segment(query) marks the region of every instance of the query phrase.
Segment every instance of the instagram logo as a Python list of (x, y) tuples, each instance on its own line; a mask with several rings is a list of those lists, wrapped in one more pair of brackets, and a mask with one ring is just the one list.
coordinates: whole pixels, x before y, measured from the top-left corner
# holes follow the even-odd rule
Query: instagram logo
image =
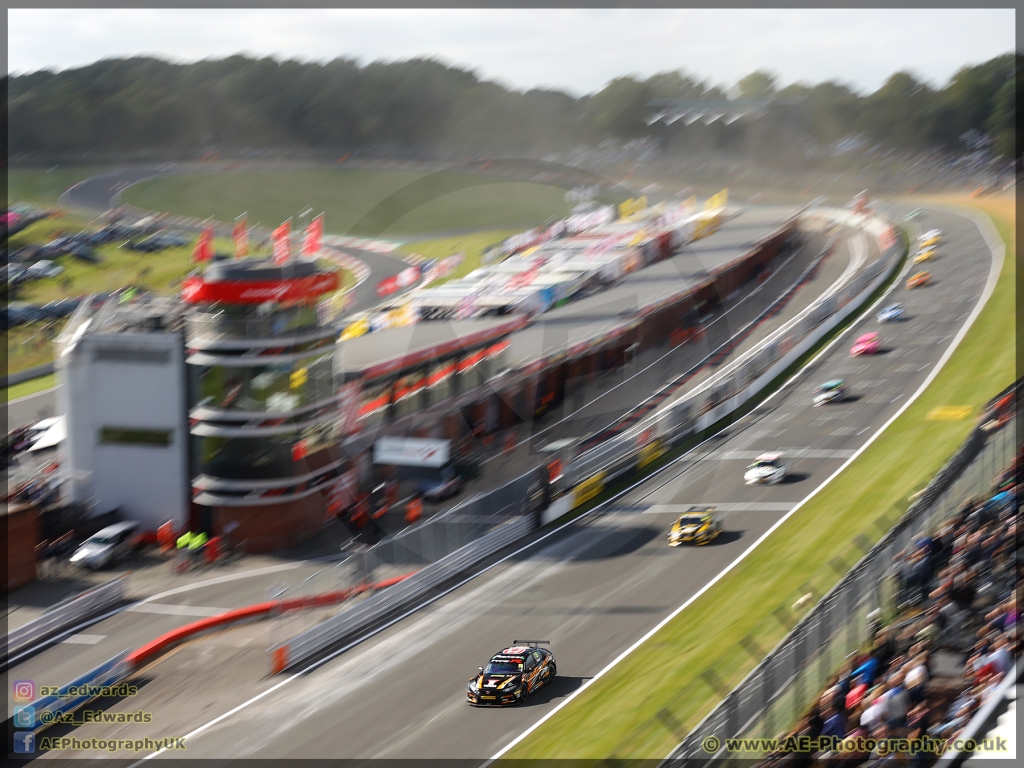
[(13, 698), (17, 701), (30, 702), (35, 699), (35, 684), (33, 680), (18, 680), (13, 682)]

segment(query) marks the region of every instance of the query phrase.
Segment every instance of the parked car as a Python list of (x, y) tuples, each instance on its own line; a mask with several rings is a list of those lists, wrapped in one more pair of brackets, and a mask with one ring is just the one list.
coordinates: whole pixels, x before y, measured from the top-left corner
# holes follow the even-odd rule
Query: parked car
[(441, 472), (440, 477), (421, 481), (417, 488), (424, 500), (435, 502), (450, 498), (461, 492), (465, 484), (463, 479), (453, 466), (447, 466)]
[(27, 268), (26, 272), (27, 276), (43, 278), (55, 277), (64, 271), (63, 267), (49, 260), (41, 260), (36, 262)]
[(118, 247), (141, 252), (151, 253), (163, 250), (164, 246), (153, 242), (151, 239), (147, 238), (139, 241), (128, 240)]
[(29, 323), (44, 319), (41, 308), (35, 305), (19, 302), (15, 302), (8, 305), (5, 316), (8, 328)]
[(85, 541), (69, 559), (72, 564), (95, 570), (107, 567), (136, 548), (139, 543), (139, 524), (135, 522), (123, 522), (106, 527)]
[(50, 302), (39, 309), (46, 319), (57, 319), (66, 317), (72, 314), (82, 302), (82, 298), (64, 298), (59, 300)]
[(11, 263), (13, 264), (8, 264), (5, 273), (5, 281), (9, 284), (16, 284), (22, 280), (27, 270), (23, 265)]
[(166, 248), (180, 247), (191, 244), (191, 240), (178, 233), (159, 233), (150, 237), (149, 240), (160, 244)]
[(10, 254), (10, 261), (22, 263), (26, 264), (31, 263), (41, 258), (39, 246), (32, 245), (28, 245), (17, 250)]
[(41, 250), (42, 254), (54, 256), (63, 254), (69, 252), (71, 248), (75, 243), (72, 237), (59, 237), (42, 246)]
[(71, 255), (81, 260), (91, 264), (96, 264), (100, 263), (100, 259), (95, 253), (92, 247), (83, 243), (77, 243), (70, 251)]

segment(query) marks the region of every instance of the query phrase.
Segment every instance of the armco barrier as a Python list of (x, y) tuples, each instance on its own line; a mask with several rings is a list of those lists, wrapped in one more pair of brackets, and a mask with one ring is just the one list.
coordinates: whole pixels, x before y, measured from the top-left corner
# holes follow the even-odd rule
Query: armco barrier
[(4, 664), (12, 656), (36, 643), (43, 641), (74, 625), (79, 622), (97, 615), (121, 602), (124, 598), (126, 575), (122, 575), (105, 584), (86, 591), (50, 609), (40, 617), (8, 633), (3, 650), (3, 658)]
[(278, 673), (309, 662), (330, 649), (355, 638), (459, 575), (509, 544), (524, 536), (537, 527), (535, 515), (525, 515), (500, 526), (451, 554), (431, 564), (394, 586), (378, 593), (358, 604), (272, 648), (270, 652), (271, 672)]
[[(385, 591), (271, 649), (270, 667), (274, 673), (301, 666), (331, 648), (353, 639), (427, 595), (429, 591), (537, 527), (539, 522), (533, 514), (511, 521), (448, 554), (443, 553), (398, 587)], [(777, 376), (860, 306), (889, 277), (900, 262), (904, 247), (900, 243), (882, 251), (883, 255), (839, 292), (818, 302), (782, 328), (769, 340), (769, 355), (757, 376), (744, 390), (687, 423), (675, 423), (657, 436), (666, 446), (720, 421), (768, 386)], [(566, 513), (603, 490), (606, 484), (649, 460), (644, 447), (637, 444), (635, 435), (654, 424), (667, 423), (681, 401), (677, 401), (671, 408), (645, 420), (623, 437), (611, 440), (580, 456), (565, 472), (575, 486), (551, 506)], [(378, 545), (370, 550), (397, 551), (401, 539), (421, 535), (458, 514), (523, 510), (530, 481), (536, 470), (532, 471), (488, 494), (484, 494)], [(826, 209), (822, 212), (849, 224), (867, 229), (880, 240), (890, 232), (890, 225), (843, 211)], [(742, 360), (764, 359), (765, 345), (761, 345)], [(710, 386), (720, 386), (717, 376), (710, 383), (683, 400), (695, 399)], [(555, 521), (550, 509), (539, 518), (545, 523)], [(580, 460), (587, 462), (587, 473), (578, 470)], [(594, 455), (600, 456), (599, 467), (589, 463)], [(784, 350), (774, 338), (783, 333)], [(431, 539), (431, 550), (436, 552), (437, 539)], [(731, 367), (724, 375), (733, 375)]]
[[(70, 714), (97, 697), (108, 697), (117, 693), (103, 689), (116, 686), (126, 679), (132, 670), (130, 665), (127, 661), (128, 651), (124, 651), (106, 662), (59, 689), (57, 694), (45, 696), (32, 702), (31, 706), (34, 711), (34, 720), (31, 730), (38, 731), (60, 720), (62, 716)], [(20, 728), (24, 728), (16, 719), (14, 724)]]
[[(597, 472), (606, 472), (606, 482), (635, 469), (641, 458), (637, 437), (650, 430), (667, 446), (679, 444), (692, 436), (712, 427), (756, 397), (789, 367), (853, 313), (860, 310), (863, 304), (898, 268), (904, 245), (897, 243), (883, 250), (882, 256), (870, 264), (839, 291), (818, 300), (758, 345), (691, 392), (671, 402), (624, 433), (581, 454), (565, 471), (571, 485), (585, 482)], [(842, 210), (824, 209), (820, 212), (838, 222), (859, 226), (881, 241), (888, 232), (888, 225)]]
[[(788, 287), (779, 298), (750, 321), (736, 334), (676, 378), (671, 386), (679, 387), (714, 361), (734, 348), (750, 335), (764, 319), (777, 311), (780, 303), (787, 301), (820, 265), (822, 259), (830, 253), (835, 243), (835, 238), (831, 238), (820, 252), (793, 284)], [(637, 432), (633, 427), (622, 437), (609, 439), (587, 450), (574, 460), (566, 471), (569, 484), (573, 484), (591, 476), (595, 472), (635, 453), (637, 448), (633, 435)], [(633, 467), (624, 466), (613, 473), (609, 479), (613, 479)], [(647, 424), (651, 419), (646, 419), (640, 423)]]

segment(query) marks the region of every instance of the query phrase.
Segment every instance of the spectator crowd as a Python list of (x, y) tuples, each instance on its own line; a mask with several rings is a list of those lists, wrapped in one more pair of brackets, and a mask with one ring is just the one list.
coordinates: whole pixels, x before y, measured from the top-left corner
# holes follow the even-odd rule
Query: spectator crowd
[[(989, 494), (969, 499), (931, 535), (923, 535), (897, 556), (892, 573), (897, 588), (898, 615), (884, 626), (874, 613), (866, 646), (847, 663), (792, 731), (779, 734), (776, 749), (765, 762), (773, 767), (830, 763), (852, 766), (893, 761), (892, 765), (930, 766), (940, 755), (935, 745), (958, 738), (1012, 670), (1021, 650), (1017, 574), (1020, 533), (1016, 501), (1016, 474), (1024, 453), (1020, 449), (1012, 465), (995, 478)], [(900, 753), (881, 747), (867, 751), (873, 741), (900, 739), (925, 747)], [(840, 750), (811, 751), (799, 749), (800, 739), (818, 746), (844, 739)]]

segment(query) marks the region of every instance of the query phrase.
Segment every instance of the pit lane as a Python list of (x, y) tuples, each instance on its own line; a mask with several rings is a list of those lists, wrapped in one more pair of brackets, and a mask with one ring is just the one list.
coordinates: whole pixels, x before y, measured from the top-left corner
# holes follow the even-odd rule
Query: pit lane
[[(536, 722), (690, 597), (847, 460), (920, 387), (983, 294), (993, 256), (976, 224), (958, 215), (932, 210), (929, 221), (946, 232), (942, 256), (930, 265), (934, 282), (924, 290), (905, 292), (900, 281), (894, 291), (907, 310), (907, 321), (882, 328), (886, 351), (872, 358), (849, 358), (849, 339), (876, 326), (873, 313), (857, 323), (797, 381), (727, 435), (620, 498), (609, 513), (567, 527), (515, 555), (452, 593), (307, 675), (298, 676), (233, 715), (208, 727), (194, 717), (189, 756), (222, 756), (386, 758), (393, 757), (485, 759)], [(559, 680), (531, 697), (526, 706), (500, 710), (473, 710), (464, 702), (463, 689), (476, 666), (502, 645), (523, 636), (550, 637), (559, 668)], [(677, 509), (691, 503), (722, 504), (725, 532), (714, 546), (668, 549), (663, 538)], [(774, 486), (745, 486), (741, 474), (751, 452), (786, 449), (792, 456), (789, 482)], [(846, 378), (854, 399), (827, 409), (811, 407), (810, 396), (820, 380)]]

